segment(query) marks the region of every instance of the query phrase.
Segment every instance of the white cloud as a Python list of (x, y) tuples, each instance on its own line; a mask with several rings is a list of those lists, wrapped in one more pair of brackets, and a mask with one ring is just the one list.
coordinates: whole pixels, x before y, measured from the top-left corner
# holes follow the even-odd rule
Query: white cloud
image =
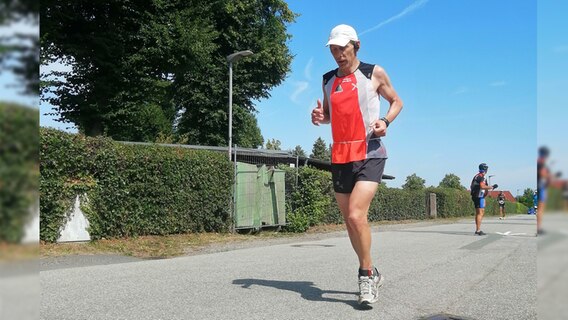
[(0, 37), (12, 37), (18, 34), (35, 35), (39, 35), (39, 24), (35, 23), (25, 20), (20, 20), (20, 21), (4, 25), (0, 25)]
[(296, 87), (295, 88), (294, 92), (290, 95), (290, 99), (294, 102), (296, 103), (300, 103), (300, 101), (298, 99), (299, 95), (303, 92), (308, 89), (309, 85), (309, 83), (305, 81), (298, 81), (292, 84)]
[(490, 86), (494, 87), (498, 87), (507, 85), (507, 82), (503, 81), (495, 81), (491, 83), (490, 82)]
[(40, 73), (40, 80), (45, 81), (51, 81), (56, 80), (65, 82), (66, 81), (65, 77), (61, 76), (55, 76), (50, 73), (54, 72), (58, 72), (71, 73), (72, 71), (72, 66), (63, 62), (61, 59), (54, 62), (44, 65), (40, 65), (39, 69)]
[(419, 9), (425, 5), (430, 0), (418, 0), (413, 3), (404, 9), (403, 11), (396, 15), (384, 21), (373, 27), (363, 31), (358, 35), (362, 35), (366, 33), (374, 31), (382, 27), (387, 24), (399, 19), (409, 14), (414, 11)]
[(71, 66), (59, 60), (54, 62), (53, 62), (46, 65), (40, 65), (40, 73), (47, 73), (52, 71), (63, 72), (69, 72), (73, 69), (72, 68)]
[(306, 79), (310, 80), (313, 78), (311, 77), (312, 71), (313, 61), (313, 57), (311, 57), (306, 65), (304, 69), (304, 75)]

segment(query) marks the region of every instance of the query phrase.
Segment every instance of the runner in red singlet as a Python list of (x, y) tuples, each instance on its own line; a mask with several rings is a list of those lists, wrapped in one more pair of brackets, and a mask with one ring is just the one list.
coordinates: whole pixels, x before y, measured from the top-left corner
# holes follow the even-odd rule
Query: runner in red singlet
[[(387, 155), (385, 147), (381, 138), (386, 136), (389, 124), (395, 120), (404, 105), (392, 85), (386, 71), (379, 66), (365, 63), (358, 60), (357, 53), (361, 45), (355, 30), (347, 25), (339, 25), (332, 29), (327, 45), (338, 67), (323, 76), (323, 103), (319, 100), (311, 115), (313, 124), (331, 123), (333, 141), (332, 150), (332, 177), (336, 199), (343, 216), (352, 245), (359, 259), (359, 304), (375, 303), (378, 299), (378, 290), (384, 279), (373, 264), (371, 257), (371, 234), (367, 216), (370, 204), (381, 181)], [(380, 118), (380, 100), (382, 96), (389, 104), (389, 108), (384, 116)]]

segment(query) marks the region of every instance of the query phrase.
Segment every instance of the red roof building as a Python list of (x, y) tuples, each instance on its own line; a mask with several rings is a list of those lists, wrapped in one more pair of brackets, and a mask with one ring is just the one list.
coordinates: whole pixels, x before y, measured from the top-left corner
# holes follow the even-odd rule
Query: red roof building
[[(511, 202), (516, 202), (516, 198), (508, 191), (503, 191), (503, 195), (505, 196), (505, 200)], [(489, 197), (497, 199), (501, 191), (497, 190), (499, 191), (489, 191), (488, 195)]]
[(568, 183), (568, 180), (564, 180), (556, 179), (557, 180), (553, 180), (550, 184), (551, 189), (552, 188), (563, 189), (566, 183)]

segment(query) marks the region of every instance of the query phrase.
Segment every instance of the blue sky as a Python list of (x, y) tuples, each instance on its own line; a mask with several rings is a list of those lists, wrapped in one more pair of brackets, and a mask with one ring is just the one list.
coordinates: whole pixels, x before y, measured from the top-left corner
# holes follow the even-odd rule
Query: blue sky
[(39, 103), (39, 97), (34, 97), (26, 96), (21, 94), (21, 88), (17, 87), (19, 85), (19, 81), (12, 73), (3, 72), (0, 76), (0, 101), (5, 102), (12, 102), (28, 106), (33, 106), (37, 107)]
[[(513, 193), (535, 185), (535, 152), (538, 144), (545, 143), (553, 149), (553, 157), (557, 170), (565, 163), (563, 135), (558, 134), (566, 115), (566, 108), (558, 108), (566, 93), (565, 72), (560, 72), (557, 66), (567, 67), (568, 41), (561, 37), (559, 25), (564, 24), (559, 14), (568, 7), (562, 0), (546, 1), (526, 1), (508, 0), (492, 1), (448, 0), (360, 1), (346, 7), (344, 1), (331, 0), (324, 3), (317, 1), (288, 0), (289, 7), (301, 16), (287, 28), (292, 37), (288, 45), (295, 56), (291, 72), (282, 85), (273, 89), (270, 98), (257, 102), (257, 117), (264, 139), (280, 139), (283, 149), (292, 149), (298, 144), (309, 154), (316, 139), (321, 136), (328, 144), (332, 141), (330, 126), (313, 126), (310, 121), (310, 111), (321, 96), (321, 75), (336, 66), (325, 44), (331, 28), (340, 23), (350, 24), (359, 32), (361, 43), (359, 57), (362, 61), (380, 65), (386, 70), (406, 107), (389, 128), (385, 142), (389, 156), (385, 172), (398, 178), (386, 184), (392, 187), (400, 187), (408, 175), (415, 173), (426, 180), (426, 185), (437, 185), (447, 172), (460, 176), (463, 185), (468, 186), (480, 162), (489, 163), (492, 182)], [(41, 116), (42, 126), (61, 126), (48, 117)], [(380, 114), (385, 115), (388, 105), (385, 101)], [(556, 109), (562, 109), (560, 118)]]
[[(311, 124), (309, 114), (317, 99), (321, 97), (321, 75), (336, 66), (325, 44), (331, 28), (340, 23), (350, 24), (359, 32), (361, 41), (360, 60), (380, 65), (386, 70), (405, 105), (402, 112), (389, 128), (385, 143), (389, 156), (385, 172), (395, 176), (397, 180), (386, 182), (389, 186), (400, 187), (407, 176), (415, 173), (426, 180), (426, 185), (437, 185), (447, 172), (460, 176), (463, 185), (467, 186), (481, 161), (489, 164), (493, 182), (515, 194), (517, 190), (535, 186), (536, 114), (536, 1), (450, 1), (432, 0), (402, 1), (366, 1), (350, 7), (344, 5), (345, 1), (326, 1), (326, 5), (313, 1), (290, 0), (289, 7), (301, 15), (289, 29), (293, 37), (289, 45), (295, 57), (290, 75), (284, 84), (272, 91), (272, 98), (258, 102), (259, 124), (264, 138), (279, 139), (284, 149), (300, 145), (309, 153), (315, 140), (320, 136), (327, 142), (331, 142), (330, 126), (315, 127)], [(381, 114), (385, 114), (389, 103), (382, 103)]]
[(537, 77), (538, 81), (538, 131), (537, 136), (539, 145), (548, 145), (551, 150), (551, 166), (554, 171), (561, 171), (563, 178), (568, 178), (568, 155), (566, 125), (568, 118), (568, 76), (568, 32), (568, 23), (566, 19), (566, 12), (568, 12), (568, 2), (561, 0), (539, 1), (538, 20), (538, 57), (537, 61), (538, 71)]
[[(11, 73), (9, 72), (2, 72), (0, 75), (0, 100), (4, 102), (13, 102), (28, 106), (39, 107), (39, 98), (36, 96), (23, 95), (21, 91), (22, 91), (20, 80)], [(0, 25), (0, 37), (12, 37), (17, 33), (29, 34), (30, 33), (38, 33), (38, 27), (25, 21), (21, 21), (10, 25)]]

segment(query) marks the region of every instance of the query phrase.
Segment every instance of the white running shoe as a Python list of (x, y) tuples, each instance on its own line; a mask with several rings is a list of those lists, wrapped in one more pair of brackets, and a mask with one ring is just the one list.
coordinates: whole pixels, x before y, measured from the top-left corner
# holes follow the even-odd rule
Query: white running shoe
[(374, 303), (378, 301), (378, 289), (382, 286), (384, 281), (384, 277), (379, 273), (378, 274), (370, 277), (363, 276), (359, 276), (358, 285), (359, 283), (359, 293), (358, 304), (370, 304)]

